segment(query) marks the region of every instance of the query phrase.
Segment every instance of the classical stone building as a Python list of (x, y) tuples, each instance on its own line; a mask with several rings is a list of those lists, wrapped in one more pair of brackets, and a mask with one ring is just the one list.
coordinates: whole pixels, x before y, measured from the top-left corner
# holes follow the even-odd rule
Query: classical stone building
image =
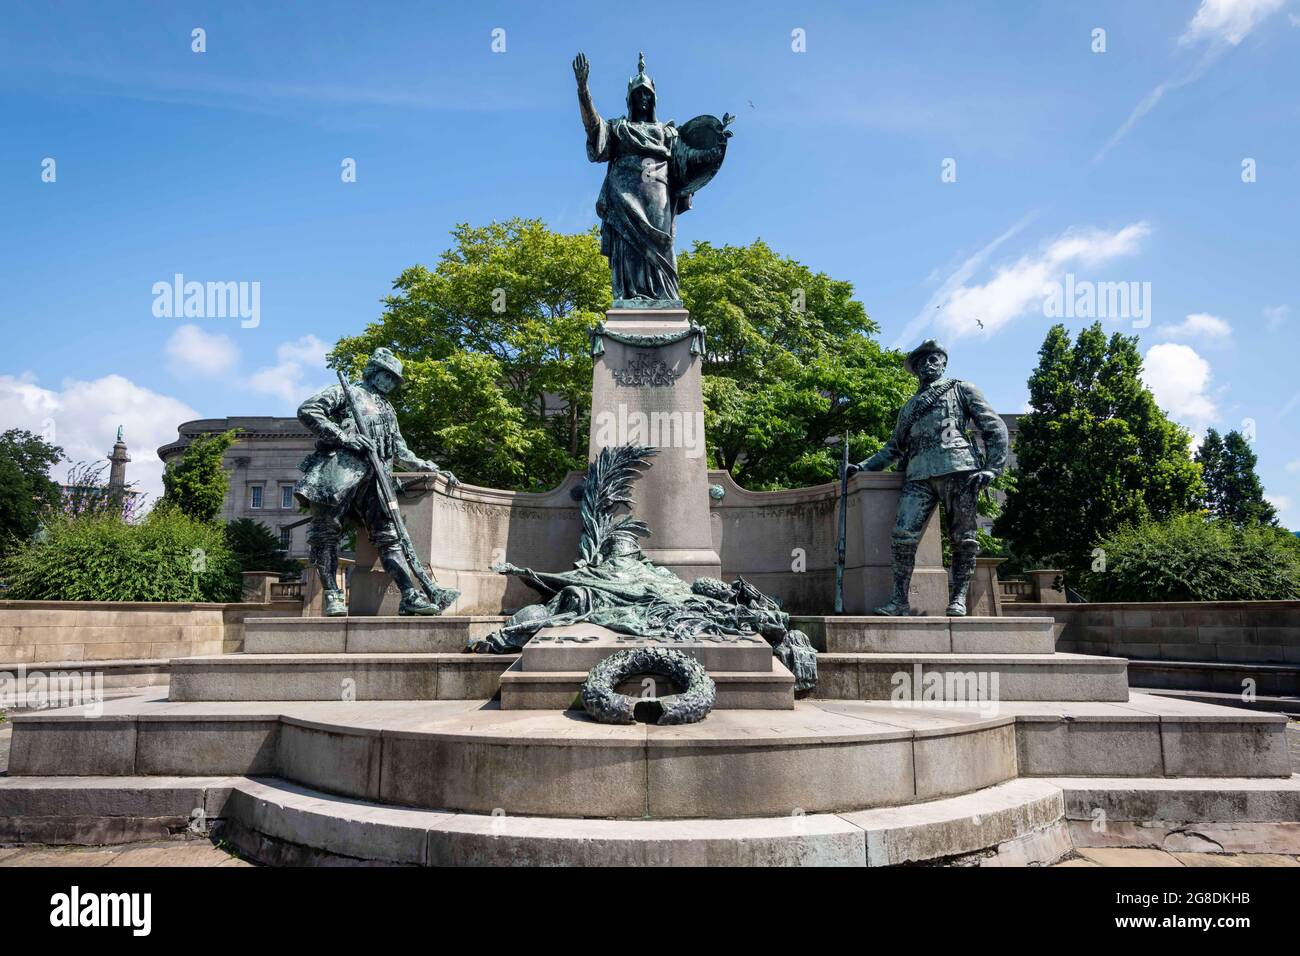
[(290, 557), (298, 559), (307, 557), (305, 517), (292, 497), (292, 488), (300, 473), (298, 465), (314, 448), (314, 438), (295, 417), (235, 416), (233, 417), (193, 420), (179, 425), (177, 440), (158, 448), (158, 454), (165, 464), (179, 457), (195, 435), (220, 433), (232, 429), (240, 430), (239, 440), (226, 451), (223, 463), (230, 476), (230, 487), (220, 515), (223, 521), (249, 518), (264, 524), (279, 536)]

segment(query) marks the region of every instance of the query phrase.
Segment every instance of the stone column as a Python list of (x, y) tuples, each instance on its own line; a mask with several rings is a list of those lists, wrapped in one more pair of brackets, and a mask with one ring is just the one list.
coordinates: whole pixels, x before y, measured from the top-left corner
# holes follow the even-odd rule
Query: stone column
[(692, 354), (693, 335), (686, 335), (674, 342), (661, 341), (690, 331), (689, 315), (685, 309), (612, 309), (606, 313), (605, 330), (594, 358), (589, 459), (594, 459), (602, 447), (633, 444), (655, 446), (659, 452), (633, 488), (635, 514), (649, 525), (653, 535), (644, 541), (644, 551), (651, 560), (689, 581), (701, 576), (720, 576), (720, 559), (712, 541), (709, 509), (707, 447), (705, 443), (701, 378), (703, 354)]

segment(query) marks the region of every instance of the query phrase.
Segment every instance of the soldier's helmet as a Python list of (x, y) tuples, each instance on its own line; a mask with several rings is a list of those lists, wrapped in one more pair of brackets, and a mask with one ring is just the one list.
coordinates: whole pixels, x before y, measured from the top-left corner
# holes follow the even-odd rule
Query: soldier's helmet
[(639, 56), (637, 75), (629, 79), (626, 102), (630, 115), (632, 102), (632, 96), (635, 90), (643, 88), (648, 90), (651, 95), (651, 119), (654, 119), (657, 96), (652, 79), (645, 71), (645, 62), (643, 51)]
[(905, 359), (904, 364), (905, 370), (916, 377), (916, 363), (926, 355), (937, 352), (943, 355), (946, 361), (948, 357), (948, 351), (934, 339), (928, 339), (908, 354)]
[(404, 380), (402, 362), (392, 351), (385, 347), (380, 347), (375, 349), (369, 359), (365, 368), (366, 375), (374, 369), (382, 369), (395, 377), (399, 384)]

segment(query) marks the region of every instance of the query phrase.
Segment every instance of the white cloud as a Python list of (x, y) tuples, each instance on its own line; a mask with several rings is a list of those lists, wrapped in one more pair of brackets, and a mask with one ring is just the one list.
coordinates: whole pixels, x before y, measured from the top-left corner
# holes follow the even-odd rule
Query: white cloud
[(248, 379), (248, 386), (254, 391), (278, 397), (287, 405), (297, 405), (305, 398), (321, 387), (325, 377), (325, 360), (330, 347), (313, 335), (307, 334), (296, 340), (279, 345), (276, 351), (277, 365), (261, 368)]
[(1289, 495), (1265, 493), (1264, 498), (1276, 509), (1280, 526), (1289, 529), (1295, 529), (1300, 522), (1291, 512), (1294, 502)]
[(1134, 254), (1152, 230), (1147, 222), (1139, 221), (1112, 232), (1089, 227), (1073, 227), (1048, 243), (1038, 253), (1023, 256), (1014, 263), (998, 269), (992, 279), (982, 285), (950, 287), (937, 320), (943, 332), (952, 339), (979, 333), (992, 334), (1034, 306), (1040, 306), (1050, 282), (1063, 280), (1063, 271), (1076, 265), (1097, 266), (1115, 258)]
[(1208, 391), (1212, 377), (1211, 365), (1190, 346), (1173, 343), (1160, 343), (1152, 346), (1146, 353), (1142, 376), (1161, 408), (1181, 423), (1200, 431), (1219, 416), (1212, 394)]
[(1281, 328), (1286, 322), (1289, 316), (1290, 308), (1288, 305), (1265, 306), (1263, 313), (1266, 319), (1266, 327), (1268, 331), (1275, 331)]
[(1285, 0), (1202, 0), (1179, 42), (1187, 46), (1207, 38), (1237, 46), (1261, 22), (1284, 5)]
[(1263, 20), (1282, 6), (1285, 0), (1202, 0), (1200, 5), (1179, 41), (1181, 45), (1192, 46), (1208, 38), (1211, 42), (1207, 45), (1199, 59), (1192, 66), (1158, 84), (1144, 96), (1093, 158), (1093, 164), (1101, 162), (1130, 130), (1162, 100), (1166, 94), (1198, 80), (1226, 50), (1237, 45)]
[(1035, 217), (1037, 211), (1031, 211), (973, 255), (965, 259), (931, 296), (913, 319), (908, 322), (892, 345), (894, 349), (905, 348), (910, 349), (935, 318), (934, 314), (951, 296), (953, 291), (961, 287), (999, 246), (1018, 233)]
[(198, 412), (181, 401), (138, 385), (119, 375), (112, 374), (90, 381), (66, 379), (58, 390), (41, 387), (31, 376), (0, 375), (0, 429), (25, 428), (62, 447), (69, 461), (51, 471), (56, 480), (65, 478), (70, 463), (103, 461), (111, 451), (119, 424), (123, 427), (124, 437), (133, 460), (127, 467), (128, 480), (135, 482), (138, 489), (149, 494), (151, 503), (161, 495), (162, 462), (157, 458), (156, 448), (176, 438), (179, 423), (200, 417)]
[(1223, 339), (1230, 336), (1232, 330), (1229, 323), (1216, 316), (1204, 313), (1194, 313), (1188, 315), (1184, 321), (1175, 325), (1168, 324), (1157, 327), (1156, 334), (1161, 336), (1177, 338), (1202, 338), (1210, 340)]
[(1289, 462), (1285, 466), (1285, 470), (1292, 473), (1300, 473), (1300, 459)]
[(239, 349), (228, 336), (208, 333), (193, 324), (186, 324), (177, 328), (165, 344), (164, 351), (167, 357), (169, 370), (179, 377), (198, 376), (206, 378), (214, 378), (227, 374), (237, 366), (239, 359)]

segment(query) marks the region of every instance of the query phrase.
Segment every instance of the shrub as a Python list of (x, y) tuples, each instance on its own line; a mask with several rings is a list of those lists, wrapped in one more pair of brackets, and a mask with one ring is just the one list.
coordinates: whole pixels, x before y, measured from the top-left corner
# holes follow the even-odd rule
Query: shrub
[(1101, 540), (1097, 545), (1104, 551), (1105, 569), (1085, 573), (1080, 580), (1081, 590), (1093, 601), (1187, 601), (1300, 599), (1300, 542), (1286, 532), (1264, 525), (1237, 527), (1226, 521), (1208, 520), (1197, 513), (1125, 528)]
[(264, 524), (248, 518), (240, 518), (227, 524), (225, 528), (226, 539), (233, 552), (240, 571), (278, 571), (285, 577), (296, 577), (302, 572), (302, 565), (286, 555), (277, 536)]
[(4, 597), (17, 600), (226, 602), (239, 600), (241, 583), (237, 561), (227, 543), (222, 525), (194, 520), (173, 507), (160, 503), (142, 522), (130, 524), (113, 515), (64, 516), (50, 521), (43, 538), (0, 560), (0, 578), (6, 586)]

